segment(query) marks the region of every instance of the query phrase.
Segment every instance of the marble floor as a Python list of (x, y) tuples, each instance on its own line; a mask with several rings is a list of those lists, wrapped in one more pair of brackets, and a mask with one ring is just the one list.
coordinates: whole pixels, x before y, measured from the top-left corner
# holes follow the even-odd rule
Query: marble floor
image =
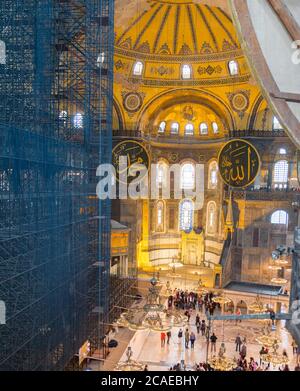
[[(207, 346), (205, 337), (197, 334), (195, 325), (195, 319), (196, 314), (195, 310), (188, 327), (190, 331), (194, 331), (197, 337), (194, 350), (184, 348), (184, 341), (179, 345), (177, 336), (179, 328), (173, 327), (170, 344), (161, 348), (160, 333), (148, 331), (137, 331), (132, 338), (128, 345), (132, 348), (133, 354), (132, 358), (144, 364), (148, 364), (149, 370), (165, 371), (175, 364), (184, 360), (187, 369), (192, 369), (196, 363), (202, 362), (206, 362), (206, 356)], [(232, 321), (215, 321), (212, 325), (212, 330), (218, 338), (217, 343), (217, 352), (222, 342), (224, 342), (226, 347), (226, 356), (233, 358), (238, 356), (235, 350), (235, 339), (238, 334), (247, 340), (247, 359), (254, 357), (259, 363), (259, 351), (262, 347), (254, 340), (261, 334), (264, 324), (262, 321), (252, 320), (239, 323)], [(289, 364), (290, 370), (294, 370), (296, 363), (296, 356), (293, 356), (292, 348), (291, 344), (292, 340), (290, 335), (284, 327), (284, 321), (277, 322), (276, 329), (271, 332), (280, 338), (280, 343), (279, 354), (285, 349), (290, 360)], [(126, 351), (124, 351), (120, 361), (126, 361)], [(278, 370), (278, 367), (271, 367), (271, 370)], [(206, 316), (200, 314), (201, 321)], [(210, 347), (209, 348), (209, 357), (211, 356)], [(118, 339), (118, 334), (115, 335), (116, 339)]]

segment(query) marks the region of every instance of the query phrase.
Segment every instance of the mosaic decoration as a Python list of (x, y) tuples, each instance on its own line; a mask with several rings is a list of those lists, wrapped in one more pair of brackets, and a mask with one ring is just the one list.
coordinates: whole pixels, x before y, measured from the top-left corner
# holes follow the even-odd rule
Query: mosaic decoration
[(123, 105), (125, 110), (130, 113), (135, 113), (139, 111), (141, 109), (145, 95), (144, 93), (132, 92), (124, 92), (122, 93), (123, 101)]
[(228, 99), (229, 97), (230, 104), (233, 110), (238, 113), (238, 114), (241, 119), (244, 117), (245, 113), (249, 107), (250, 101), (250, 90), (240, 90), (233, 93), (227, 93)]
[(178, 153), (172, 152), (168, 154), (168, 160), (172, 163), (176, 163), (178, 160)]
[(208, 54), (213, 53), (213, 49), (211, 47), (209, 43), (205, 42), (202, 44), (201, 51), (200, 50), (201, 54)]
[(211, 76), (211, 75), (215, 73), (220, 74), (222, 71), (222, 67), (219, 65), (215, 67), (214, 67), (210, 65), (206, 67), (199, 66), (197, 70), (197, 73), (198, 71), (199, 75), (203, 75), (207, 74)]
[(171, 55), (171, 51), (167, 43), (166, 43), (162, 45), (158, 52), (160, 54)]
[(114, 78), (114, 82), (117, 84), (120, 84), (124, 88), (131, 91), (137, 91), (140, 87), (142, 84), (142, 80), (137, 78), (132, 78), (130, 79), (124, 75), (125, 74), (115, 72)]
[(188, 105), (184, 107), (182, 113), (183, 118), (188, 121), (192, 121), (195, 120), (195, 115), (193, 107), (189, 105)]
[(174, 68), (170, 67), (166, 67), (162, 65), (163, 66), (157, 67), (152, 67), (150, 71), (151, 73), (156, 75), (159, 74), (161, 76), (167, 75), (171, 75), (175, 73)]
[(148, 41), (144, 42), (139, 46), (137, 50), (142, 53), (150, 53), (150, 45)]
[(255, 147), (247, 141), (240, 139), (234, 139), (225, 144), (225, 146), (220, 151), (218, 159), (218, 165), (221, 178), (225, 184), (234, 188), (245, 188), (254, 182), (259, 172), (261, 164), (260, 157)]
[(127, 68), (126, 64), (121, 61), (123, 60), (118, 60), (115, 64), (115, 68), (118, 70), (123, 69), (127, 69)]

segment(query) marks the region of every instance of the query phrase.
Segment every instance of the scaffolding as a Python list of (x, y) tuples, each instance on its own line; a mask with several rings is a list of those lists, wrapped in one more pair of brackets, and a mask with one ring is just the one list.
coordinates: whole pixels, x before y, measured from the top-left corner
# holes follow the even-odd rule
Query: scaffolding
[(99, 348), (109, 307), (110, 229), (110, 200), (100, 201), (96, 196), (96, 168), (100, 163), (110, 163), (111, 153), (113, 63), (113, 0), (2, 0), (0, 6), (0, 39), (5, 45), (5, 63), (0, 63), (0, 299), (6, 305), (6, 325), (0, 325), (0, 370), (63, 370), (87, 339), (92, 342), (92, 349)]

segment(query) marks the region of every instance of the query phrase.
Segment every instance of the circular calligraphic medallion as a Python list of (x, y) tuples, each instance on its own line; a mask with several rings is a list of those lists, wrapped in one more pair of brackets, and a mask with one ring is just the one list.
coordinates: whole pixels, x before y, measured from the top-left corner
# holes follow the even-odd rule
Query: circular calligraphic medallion
[(112, 152), (112, 162), (114, 167), (116, 171), (116, 178), (118, 182), (125, 183), (130, 183), (138, 177), (140, 181), (148, 172), (150, 161), (148, 153), (144, 146), (140, 143), (136, 141), (131, 140), (127, 140), (119, 143), (115, 146)]
[(260, 157), (255, 147), (247, 141), (240, 139), (234, 139), (225, 144), (225, 145), (221, 150), (219, 154), (218, 160), (219, 172), (224, 183), (234, 188), (243, 188), (248, 186), (254, 182), (260, 170)]

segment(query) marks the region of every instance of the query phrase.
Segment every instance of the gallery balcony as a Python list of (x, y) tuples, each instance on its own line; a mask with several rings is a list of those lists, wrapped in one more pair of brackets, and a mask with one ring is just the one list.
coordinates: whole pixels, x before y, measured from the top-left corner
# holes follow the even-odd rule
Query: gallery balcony
[(125, 129), (121, 130), (113, 130), (113, 138), (116, 140), (129, 139), (133, 139), (150, 142), (157, 144), (186, 144), (190, 145), (201, 144), (201, 145), (222, 143), (228, 141), (228, 134), (230, 138), (255, 138), (266, 139), (266, 140), (279, 137), (286, 137), (285, 132), (280, 130), (278, 131), (256, 130), (239, 130), (229, 131), (229, 133), (213, 134), (201, 135), (196, 132), (192, 135), (170, 134), (170, 132), (162, 133), (158, 133), (156, 129), (143, 131), (139, 130), (128, 130)]

